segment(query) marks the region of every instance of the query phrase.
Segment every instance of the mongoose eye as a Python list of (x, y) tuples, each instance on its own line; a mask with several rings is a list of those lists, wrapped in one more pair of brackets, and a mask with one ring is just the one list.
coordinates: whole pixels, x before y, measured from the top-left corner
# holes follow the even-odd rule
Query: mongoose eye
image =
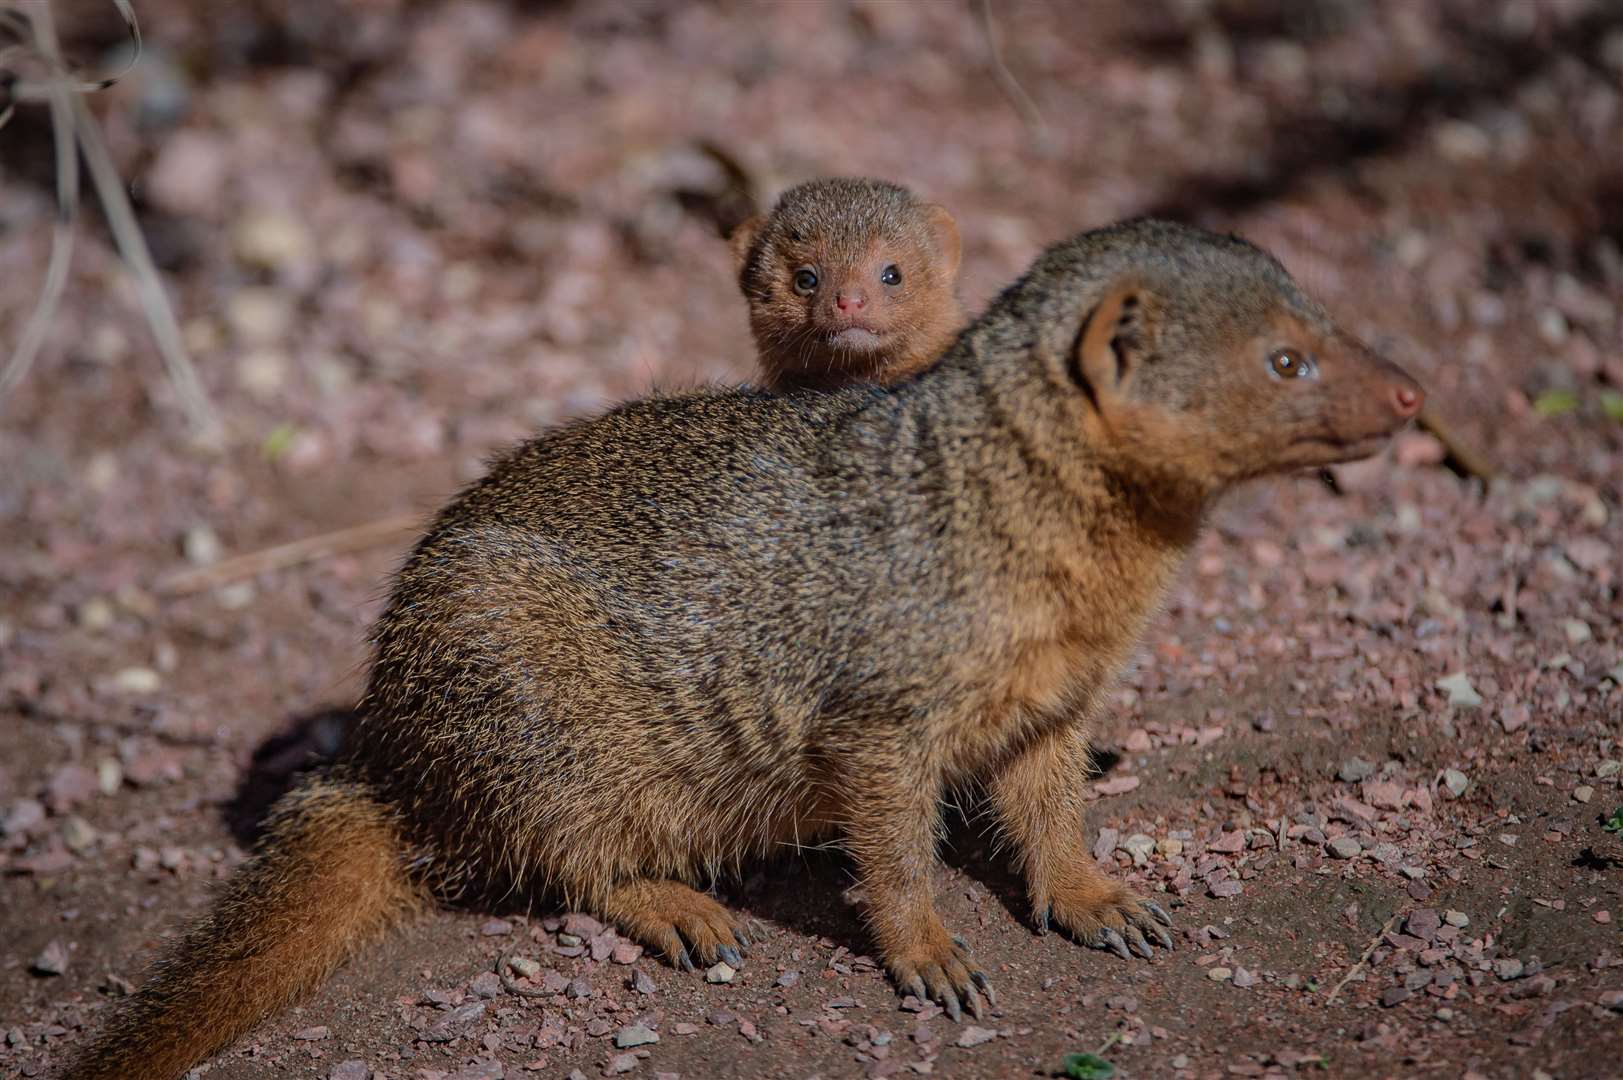
[(1280, 378), (1289, 379), (1312, 377), (1316, 372), (1316, 368), (1311, 358), (1293, 349), (1285, 348), (1276, 350), (1271, 354), (1269, 360), (1271, 371)]
[(896, 265), (892, 264), (885, 267), (880, 276), (880, 281), (887, 286), (895, 286), (900, 284), (902, 280), (902, 275), (900, 269)]
[(803, 268), (795, 273), (793, 280), (795, 290), (802, 295), (807, 295), (817, 288), (819, 279), (817, 273), (809, 268)]

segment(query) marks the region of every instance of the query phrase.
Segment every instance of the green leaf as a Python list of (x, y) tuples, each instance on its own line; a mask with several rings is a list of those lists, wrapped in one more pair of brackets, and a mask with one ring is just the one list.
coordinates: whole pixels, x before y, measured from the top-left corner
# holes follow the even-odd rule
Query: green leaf
[(1544, 416), (1554, 416), (1569, 412), (1577, 408), (1579, 402), (1577, 394), (1573, 391), (1561, 389), (1551, 389), (1540, 394), (1533, 403), (1534, 410)]
[(1075, 1080), (1108, 1080), (1115, 1075), (1116, 1070), (1112, 1063), (1092, 1053), (1072, 1053), (1063, 1058), (1064, 1075)]
[(289, 422), (284, 422), (272, 430), (262, 442), (261, 451), (266, 460), (274, 463), (287, 451), (299, 433), (298, 427)]
[(1615, 833), (1623, 834), (1623, 807), (1617, 807), (1613, 812), (1609, 820), (1607, 820), (1603, 826), (1604, 831)]
[(1599, 398), (1602, 410), (1609, 418), (1615, 421), (1623, 422), (1623, 394), (1615, 391), (1603, 391)]

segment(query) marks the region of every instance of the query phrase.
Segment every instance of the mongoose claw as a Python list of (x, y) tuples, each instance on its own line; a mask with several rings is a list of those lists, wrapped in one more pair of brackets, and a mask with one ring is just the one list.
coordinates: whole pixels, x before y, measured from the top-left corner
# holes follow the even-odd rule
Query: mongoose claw
[(902, 988), (922, 1002), (929, 1002), (929, 993), (921, 976), (915, 975)]
[(989, 1007), (995, 1007), (996, 999), (985, 974), (978, 968), (961, 939), (943, 936), (938, 947), (924, 946), (910, 958), (894, 961), (889, 965), (894, 982), (903, 993), (911, 994), (922, 1001), (938, 1003), (952, 1021), (960, 1021), (966, 1011), (977, 1019), (982, 1018)]
[(1132, 958), (1125, 941), (1120, 933), (1110, 927), (1101, 928), (1087, 944), (1095, 948), (1113, 951), (1121, 958), (1130, 960)]
[(1142, 957), (1148, 959), (1153, 957), (1153, 951), (1151, 946), (1137, 926), (1129, 924), (1124, 931), (1124, 936), (1130, 949)]
[(738, 949), (725, 945), (719, 945), (716, 950), (720, 958), (731, 966), (736, 969), (743, 965), (743, 959)]
[(672, 960), (673, 964), (680, 970), (689, 971), (695, 970), (695, 967), (686, 947), (680, 947), (676, 952)]
[(971, 979), (986, 999), (987, 1004), (995, 1008), (997, 1003), (995, 992), (983, 972), (975, 969), (971, 974)]
[(1036, 910), (1033, 917), (1037, 932), (1041, 935), (1047, 935), (1050, 931), (1051, 908), (1045, 906)]
[(1142, 907), (1146, 910), (1159, 922), (1166, 927), (1170, 927), (1174, 924), (1171, 916), (1158, 904), (1149, 900), (1143, 900)]

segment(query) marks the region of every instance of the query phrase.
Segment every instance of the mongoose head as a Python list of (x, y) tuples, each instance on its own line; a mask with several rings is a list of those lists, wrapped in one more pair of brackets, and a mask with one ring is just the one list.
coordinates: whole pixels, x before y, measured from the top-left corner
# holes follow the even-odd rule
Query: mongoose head
[(1412, 377), (1338, 326), (1320, 305), (1307, 296), (1274, 257), (1244, 240), (1160, 221), (1138, 220), (1082, 236), (1055, 249), (1038, 264), (1038, 275), (1060, 273), (1072, 278), (1071, 302), (1082, 309), (1063, 322), (1074, 336), (1047, 344), (1052, 381), (1070, 384), (1096, 447), (1128, 470), (1160, 470), (1166, 479), (1213, 491), (1249, 477), (1358, 459), (1372, 454), (1419, 411), (1424, 393)]
[(870, 179), (819, 179), (789, 188), (769, 213), (746, 220), (730, 237), (767, 386), (778, 388), (802, 386), (831, 387), (862, 380), (887, 381), (917, 371), (949, 345), (963, 321), (955, 290), (961, 243), (953, 217), (943, 206), (918, 200), (903, 187)]

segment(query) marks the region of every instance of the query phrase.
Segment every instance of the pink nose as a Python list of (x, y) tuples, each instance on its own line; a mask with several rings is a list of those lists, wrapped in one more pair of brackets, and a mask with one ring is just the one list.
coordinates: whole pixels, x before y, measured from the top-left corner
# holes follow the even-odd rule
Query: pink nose
[(841, 312), (861, 310), (865, 306), (866, 300), (865, 295), (860, 291), (853, 291), (849, 292), (842, 290), (836, 295), (836, 304)]
[(1392, 396), (1393, 407), (1399, 416), (1406, 418), (1411, 417), (1418, 413), (1425, 394), (1416, 387), (1401, 385), (1394, 389)]

